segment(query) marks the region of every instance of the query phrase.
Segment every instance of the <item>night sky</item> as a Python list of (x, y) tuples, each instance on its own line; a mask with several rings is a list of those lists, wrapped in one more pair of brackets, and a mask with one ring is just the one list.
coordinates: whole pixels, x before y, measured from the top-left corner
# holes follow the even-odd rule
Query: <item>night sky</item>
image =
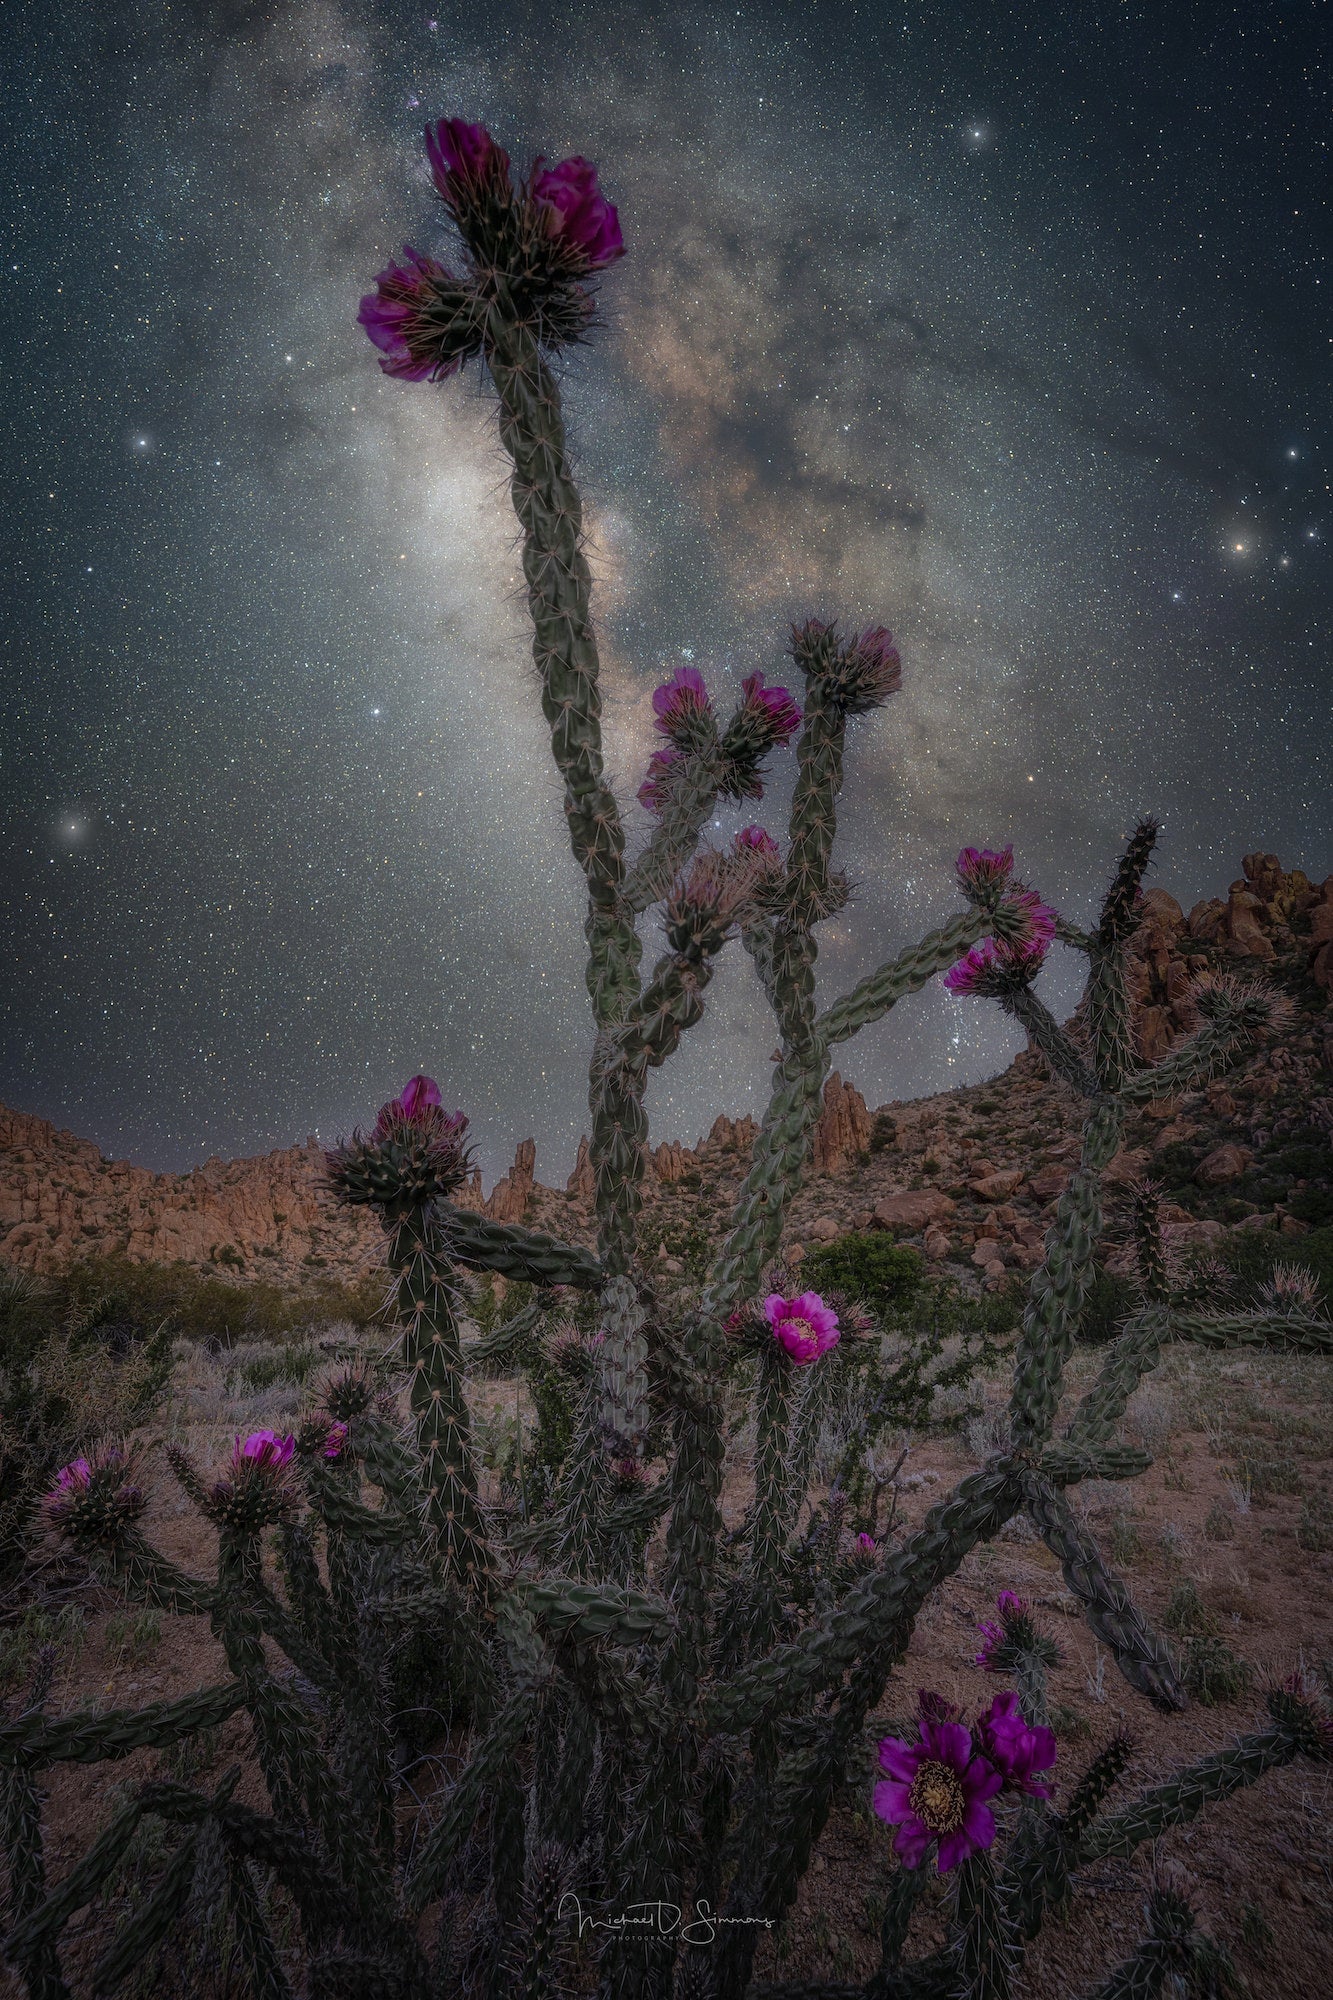
[[(578, 7), (318, 0), (268, 5), (9, 0), (3, 41), (5, 614), (0, 632), (0, 1096), (159, 1169), (343, 1132), (421, 1067), (470, 1113), (488, 1181), (535, 1134), (540, 1178), (563, 1181), (587, 1118), (582, 902), (537, 705), (503, 458), (478, 372), (435, 388), (386, 381), (356, 320), (358, 299), (405, 240), (438, 253), (447, 240), (420, 146), (426, 117), (483, 119), (515, 156), (595, 158), (629, 246), (602, 286), (603, 331), (563, 363), (566, 410), (592, 537), (610, 763), (636, 835), (654, 683), (691, 658), (726, 711), (747, 670), (778, 678), (793, 616), (889, 624), (904, 654), (904, 692), (851, 730), (841, 853), (858, 893), (822, 939), (826, 997), (959, 907), (950, 868), (960, 843), (1014, 841), (1023, 874), (1075, 918), (1086, 916), (1136, 815), (1163, 818), (1158, 880), (1189, 903), (1225, 890), (1247, 848), (1324, 875), (1333, 865), (1330, 765), (1330, 89), (1320, 5), (923, 6)], [(717, 1113), (762, 1109), (775, 1031), (737, 946), (683, 1055), (651, 1085), (654, 1138), (696, 1139)], [(995, 1009), (933, 990), (839, 1053), (872, 1104), (992, 1074), (1022, 1039)], [(791, 764), (780, 755), (759, 817), (781, 832)], [(1076, 966), (1057, 951), (1042, 989), (1059, 1009), (1074, 999)]]

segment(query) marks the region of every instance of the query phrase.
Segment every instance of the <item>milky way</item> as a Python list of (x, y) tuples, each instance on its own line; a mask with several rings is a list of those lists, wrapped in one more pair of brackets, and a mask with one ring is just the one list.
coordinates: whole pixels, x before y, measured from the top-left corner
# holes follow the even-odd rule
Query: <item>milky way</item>
[[(821, 979), (832, 993), (955, 909), (950, 862), (962, 841), (1015, 842), (1023, 872), (1074, 917), (1085, 916), (1130, 823), (1148, 809), (1165, 821), (1158, 878), (1188, 903), (1224, 888), (1247, 846), (1323, 874), (1333, 863), (1329, 786), (1328, 90), (1314, 9), (1162, 10), (1168, 28), (1111, 9), (523, 7), (49, 5), (12, 9), (5, 60), (7, 601), (1, 816), (6, 973), (0, 1095), (159, 1168), (345, 1131), (419, 1067), (469, 1111), (490, 1174), (534, 1133), (542, 1178), (562, 1178), (587, 1117), (581, 904), (534, 691), (512, 513), (487, 390), (476, 375), (432, 389), (386, 382), (355, 319), (358, 297), (400, 244), (444, 241), (419, 142), (426, 117), (484, 119), (514, 154), (596, 158), (630, 246), (602, 287), (603, 330), (564, 363), (564, 393), (595, 568), (610, 761), (637, 836), (653, 684), (689, 658), (724, 705), (752, 667), (780, 680), (788, 623), (810, 613), (892, 626), (906, 665), (903, 694), (851, 733), (842, 854), (858, 893), (822, 941)], [(715, 1114), (762, 1107), (774, 1032), (739, 952), (715, 982), (708, 1018), (649, 1095), (656, 1137), (696, 1138)], [(1016, 1045), (1002, 1018), (932, 991), (843, 1053), (871, 1103), (990, 1074)], [(790, 778), (779, 761), (761, 816), (780, 831)], [(1073, 999), (1074, 965), (1047, 973), (1053, 1005)]]

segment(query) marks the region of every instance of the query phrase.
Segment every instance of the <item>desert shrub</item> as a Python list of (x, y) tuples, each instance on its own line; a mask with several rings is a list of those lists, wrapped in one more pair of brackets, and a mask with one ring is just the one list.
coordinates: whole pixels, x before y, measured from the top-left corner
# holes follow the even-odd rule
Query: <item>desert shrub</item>
[(1296, 1539), (1301, 1548), (1312, 1553), (1326, 1553), (1333, 1549), (1333, 1499), (1325, 1492), (1321, 1491), (1306, 1498), (1303, 1503), (1296, 1531)]
[(897, 1122), (891, 1114), (885, 1111), (877, 1111), (872, 1119), (869, 1149), (872, 1154), (878, 1154), (893, 1149), (898, 1143), (898, 1129)]
[(832, 1243), (808, 1252), (801, 1265), (800, 1284), (820, 1292), (840, 1292), (857, 1300), (881, 1316), (909, 1304), (919, 1292), (926, 1267), (922, 1255), (912, 1247), (898, 1245), (888, 1231), (850, 1232)]
[(1182, 1677), (1189, 1692), (1203, 1706), (1224, 1705), (1238, 1701), (1249, 1691), (1254, 1679), (1254, 1668), (1215, 1633), (1196, 1633), (1186, 1643)]
[(235, 1370), (234, 1384), (241, 1390), (257, 1393), (279, 1384), (299, 1386), (305, 1383), (322, 1359), (319, 1349), (309, 1344), (285, 1344), (244, 1360)]

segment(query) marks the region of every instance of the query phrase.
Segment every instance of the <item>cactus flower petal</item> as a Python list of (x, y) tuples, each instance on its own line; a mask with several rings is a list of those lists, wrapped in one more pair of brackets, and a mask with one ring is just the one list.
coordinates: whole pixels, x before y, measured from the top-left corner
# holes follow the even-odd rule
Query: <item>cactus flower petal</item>
[(776, 1292), (764, 1300), (764, 1313), (774, 1337), (795, 1365), (803, 1366), (812, 1362), (837, 1344), (839, 1337), (838, 1315), (815, 1292), (807, 1292), (789, 1300)]
[(549, 231), (580, 254), (590, 270), (601, 270), (624, 254), (625, 247), (616, 209), (603, 195), (598, 184), (596, 165), (576, 155), (546, 170), (535, 161), (530, 190), (533, 200), (545, 204), (550, 212)]
[(1004, 1780), (999, 1772), (978, 1749), (969, 1730), (957, 1721), (929, 1719), (922, 1715), (917, 1742), (910, 1744), (894, 1737), (881, 1740), (878, 1759), (890, 1778), (877, 1784), (872, 1798), (875, 1814), (897, 1828), (894, 1846), (905, 1867), (920, 1866), (932, 1842), (938, 1842), (937, 1863), (941, 1873), (947, 1872), (969, 1855), (991, 1846), (996, 1836), (996, 1823), (985, 1802), (1000, 1792)]
[(1038, 1783), (1035, 1774), (1050, 1768), (1056, 1762), (1057, 1748), (1054, 1733), (1047, 1727), (1029, 1725), (1021, 1714), (1017, 1695), (1011, 1691), (996, 1696), (988, 1710), (978, 1718), (975, 1728), (977, 1740), (986, 1758), (1000, 1773), (1006, 1788), (1039, 1798), (1051, 1797), (1051, 1787)]

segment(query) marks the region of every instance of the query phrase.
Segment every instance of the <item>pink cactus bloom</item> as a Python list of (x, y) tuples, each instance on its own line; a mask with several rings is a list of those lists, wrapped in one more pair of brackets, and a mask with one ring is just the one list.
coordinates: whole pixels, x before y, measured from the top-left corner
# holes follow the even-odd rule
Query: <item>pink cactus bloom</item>
[(862, 1552), (873, 1553), (877, 1548), (876, 1539), (866, 1532), (859, 1532), (856, 1538), (856, 1545)]
[(918, 1689), (918, 1724), (929, 1722), (956, 1722), (961, 1719), (962, 1709), (934, 1690)]
[(983, 1643), (973, 1657), (973, 1664), (985, 1672), (999, 1672), (993, 1657), (997, 1649), (1005, 1643), (1006, 1633), (1001, 1625), (989, 1620), (977, 1621), (977, 1629)]
[(590, 270), (601, 270), (624, 254), (625, 248), (616, 208), (606, 200), (598, 184), (596, 166), (580, 156), (573, 156), (546, 170), (536, 160), (529, 190), (534, 201), (546, 204), (550, 212), (550, 233), (577, 252)]
[(438, 1086), (433, 1079), (423, 1074), (418, 1074), (412, 1078), (399, 1097), (397, 1103), (404, 1117), (414, 1121), (427, 1107), (437, 1109), (442, 1107), (442, 1097)]
[(660, 814), (669, 800), (672, 778), (684, 760), (681, 751), (671, 748), (655, 751), (650, 758), (647, 774), (637, 793), (638, 800), (649, 811)]
[(442, 359), (439, 332), (427, 318), (428, 309), (438, 297), (439, 286), (453, 284), (452, 274), (438, 262), (406, 245), (403, 253), (405, 264), (388, 266), (373, 280), (378, 290), (362, 297), (357, 319), (374, 345), (381, 350), (380, 368), (395, 379), (410, 381), (441, 380), (460, 369), (462, 354)]
[(807, 1292), (788, 1300), (776, 1292), (765, 1299), (763, 1310), (774, 1337), (795, 1365), (803, 1366), (813, 1362), (837, 1344), (839, 1337), (838, 1315), (815, 1292)]
[(766, 687), (761, 674), (757, 672), (743, 678), (742, 685), (744, 706), (764, 741), (764, 748), (786, 745), (801, 725), (802, 711), (787, 689), (779, 686)]
[(1029, 1601), (1012, 1591), (1002, 1590), (997, 1597), (997, 1609), (1002, 1620), (1007, 1622), (1026, 1615), (1030, 1609)]
[(66, 1492), (74, 1490), (85, 1490), (91, 1481), (91, 1467), (86, 1457), (79, 1457), (60, 1468), (56, 1476), (56, 1490)]
[(948, 991), (956, 995), (991, 997), (1026, 986), (1038, 975), (1044, 962), (1047, 948), (1044, 943), (1034, 942), (1024, 946), (1010, 947), (991, 939), (984, 939), (943, 975), (943, 984)]
[(1056, 1762), (1057, 1748), (1054, 1733), (1047, 1727), (1029, 1725), (1022, 1716), (1017, 1694), (1011, 1691), (996, 1696), (988, 1710), (976, 1720), (975, 1731), (977, 1741), (984, 1755), (1001, 1775), (1005, 1788), (1043, 1799), (1050, 1797), (1052, 1788), (1038, 1783), (1034, 1774), (1048, 1769)]
[(996, 896), (1008, 883), (1013, 871), (1013, 849), (1010, 845), (998, 851), (965, 847), (958, 856), (955, 868), (961, 884), (968, 896), (984, 902)]
[(898, 1828), (893, 1846), (906, 1868), (920, 1867), (933, 1843), (938, 1843), (938, 1870), (944, 1874), (972, 1854), (991, 1847), (996, 1835), (996, 1822), (986, 1803), (1002, 1789), (1002, 1775), (979, 1753), (967, 1728), (957, 1721), (928, 1719), (922, 1716), (915, 1745), (890, 1737), (879, 1742), (879, 1763), (888, 1776), (875, 1785), (872, 1805), (879, 1818)]
[(349, 1427), (344, 1421), (335, 1421), (330, 1425), (322, 1450), (322, 1457), (334, 1461), (340, 1457), (348, 1434)]
[(780, 851), (778, 844), (766, 830), (756, 825), (750, 825), (739, 830), (733, 838), (733, 848), (740, 856), (757, 855), (770, 859), (779, 857)]
[(435, 187), (443, 199), (452, 206), (460, 191), (479, 188), (490, 182), (508, 182), (510, 158), (496, 143), (484, 125), (468, 123), (460, 119), (444, 119), (425, 130), (425, 145)]
[(711, 715), (711, 704), (703, 678), (694, 667), (685, 666), (677, 669), (669, 681), (659, 686), (652, 695), (652, 705), (655, 715), (654, 729), (680, 747), (683, 738), (687, 744), (698, 725)]
[(295, 1435), (280, 1435), (269, 1429), (261, 1429), (250, 1434), (243, 1440), (237, 1435), (233, 1455), (233, 1467), (239, 1471), (248, 1460), (266, 1469), (281, 1470), (291, 1461), (295, 1448)]

